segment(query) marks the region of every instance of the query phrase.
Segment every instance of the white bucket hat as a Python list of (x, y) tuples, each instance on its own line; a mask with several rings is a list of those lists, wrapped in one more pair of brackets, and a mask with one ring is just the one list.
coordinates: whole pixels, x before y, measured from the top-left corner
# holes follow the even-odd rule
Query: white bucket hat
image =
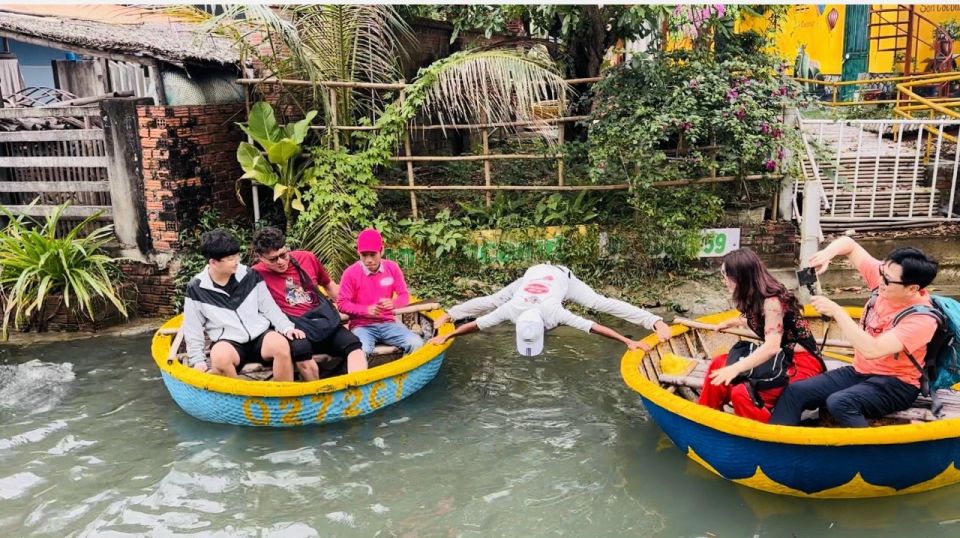
[(522, 355), (527, 356), (535, 356), (541, 353), (543, 349), (544, 331), (544, 323), (539, 311), (536, 309), (528, 309), (519, 315), (516, 322), (516, 344), (518, 352)]

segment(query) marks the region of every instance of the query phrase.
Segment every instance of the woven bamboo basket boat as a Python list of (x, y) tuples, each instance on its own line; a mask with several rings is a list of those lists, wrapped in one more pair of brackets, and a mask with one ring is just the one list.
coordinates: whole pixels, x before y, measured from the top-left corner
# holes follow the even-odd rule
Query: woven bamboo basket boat
[[(183, 354), (179, 353), (182, 337), (178, 330), (182, 322), (182, 314), (165, 323), (154, 335), (152, 341), (152, 355), (173, 400), (187, 413), (201, 420), (219, 423), (248, 426), (290, 427), (329, 423), (365, 415), (397, 402), (416, 392), (432, 380), (442, 364), (445, 352), (452, 340), (441, 346), (428, 344), (403, 357), (395, 347), (379, 346), (368, 360), (371, 367), (367, 370), (308, 382), (276, 382), (262, 379), (271, 377), (269, 368), (255, 368), (234, 379), (198, 371), (182, 364)], [(433, 322), (443, 314), (434, 303), (431, 309), (402, 314), (401, 320), (426, 340), (433, 334)], [(440, 328), (444, 332), (452, 331), (452, 324)], [(316, 356), (317, 361), (325, 360), (326, 356)]]
[[(648, 353), (639, 350), (626, 352), (621, 361), (621, 374), (628, 386), (637, 392), (650, 417), (682, 452), (708, 470), (735, 483), (772, 493), (813, 498), (860, 498), (908, 494), (943, 487), (960, 481), (960, 398), (956, 389), (937, 392), (944, 405), (942, 416), (936, 418), (930, 410), (930, 400), (921, 396), (911, 409), (872, 421), (871, 428), (830, 427), (830, 419), (808, 412), (804, 426), (782, 426), (765, 424), (697, 404), (709, 359), (728, 350), (740, 338), (757, 338), (748, 331), (717, 332), (712, 325), (739, 314), (730, 310), (672, 326), (673, 338), (660, 344), (653, 334), (644, 340), (654, 348)], [(852, 360), (850, 345), (837, 339), (841, 331), (809, 308), (804, 312), (819, 342), (826, 340), (825, 355), (828, 368), (840, 367)], [(861, 308), (846, 308), (855, 319), (861, 315)]]

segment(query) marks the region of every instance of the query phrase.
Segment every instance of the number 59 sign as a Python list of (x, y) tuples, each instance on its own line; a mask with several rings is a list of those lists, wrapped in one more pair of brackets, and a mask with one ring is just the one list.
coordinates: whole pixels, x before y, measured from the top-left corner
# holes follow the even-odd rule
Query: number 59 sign
[(740, 247), (740, 228), (719, 228), (717, 229), (706, 229), (701, 231), (702, 239), (702, 246), (698, 256), (701, 257), (718, 257), (723, 255)]

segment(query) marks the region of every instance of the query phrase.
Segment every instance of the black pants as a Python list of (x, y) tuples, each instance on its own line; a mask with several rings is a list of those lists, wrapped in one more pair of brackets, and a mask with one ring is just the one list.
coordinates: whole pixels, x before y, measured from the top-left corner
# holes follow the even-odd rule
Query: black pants
[(355, 335), (344, 327), (340, 325), (325, 341), (315, 342), (308, 339), (299, 339), (291, 341), (291, 352), (294, 363), (312, 359), (314, 354), (325, 354), (330, 356), (334, 359), (326, 363), (320, 364), (321, 374), (332, 375), (338, 375), (346, 372), (346, 357), (352, 352), (362, 348), (361, 342)]
[(867, 418), (877, 418), (909, 408), (919, 395), (919, 388), (904, 382), (893, 376), (860, 374), (851, 366), (846, 366), (788, 385), (776, 403), (769, 424), (799, 425), (802, 410), (826, 407), (830, 414), (842, 427), (868, 427)]

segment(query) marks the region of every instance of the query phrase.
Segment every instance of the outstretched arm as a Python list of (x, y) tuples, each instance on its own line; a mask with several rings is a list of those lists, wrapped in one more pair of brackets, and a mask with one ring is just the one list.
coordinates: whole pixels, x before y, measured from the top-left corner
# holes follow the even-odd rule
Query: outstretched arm
[(642, 342), (633, 340), (622, 335), (616, 331), (603, 325), (594, 322), (590, 330), (590, 332), (624, 343), (629, 349), (634, 350), (639, 348), (649, 352), (650, 348), (647, 344)]
[(436, 345), (442, 345), (450, 338), (454, 337), (479, 331), (479, 328), (476, 321), (473, 321), (456, 328), (453, 332), (443, 335), (437, 336), (428, 341), (430, 343)]
[(814, 254), (809, 261), (809, 266), (816, 268), (818, 274), (824, 273), (827, 269), (830, 261), (837, 256), (845, 256), (852, 263), (855, 268), (859, 268), (862, 263), (874, 259), (869, 253), (853, 239), (847, 236), (843, 236), (831, 242), (826, 248)]
[(455, 320), (471, 317), (477, 317), (493, 310), (501, 306), (509, 301), (519, 287), (522, 279), (517, 279), (512, 283), (495, 293), (491, 295), (475, 298), (450, 308), (447, 313), (444, 322), (450, 319)]

